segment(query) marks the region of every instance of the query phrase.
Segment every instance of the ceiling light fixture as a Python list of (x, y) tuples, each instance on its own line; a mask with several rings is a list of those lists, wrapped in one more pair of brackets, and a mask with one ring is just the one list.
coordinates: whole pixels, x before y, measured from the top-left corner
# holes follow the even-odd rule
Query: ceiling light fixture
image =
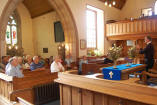
[(112, 4), (115, 5), (116, 5), (116, 2), (114, 0)]
[(105, 2), (105, 6), (109, 5), (107, 6), (111, 7), (116, 5), (116, 1), (114, 0), (106, 0)]

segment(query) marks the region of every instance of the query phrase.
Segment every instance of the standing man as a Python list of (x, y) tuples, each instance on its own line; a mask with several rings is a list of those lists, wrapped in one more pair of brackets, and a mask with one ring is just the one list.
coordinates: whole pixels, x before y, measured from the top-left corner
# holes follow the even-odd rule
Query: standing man
[(148, 71), (148, 70), (152, 68), (154, 64), (154, 47), (152, 43), (152, 38), (150, 36), (146, 36), (145, 39), (145, 43), (147, 44), (145, 48), (143, 49), (139, 47), (141, 46), (137, 45), (136, 48), (139, 49), (139, 53), (142, 54), (144, 54), (144, 59), (146, 66), (147, 64), (146, 69), (147, 73)]

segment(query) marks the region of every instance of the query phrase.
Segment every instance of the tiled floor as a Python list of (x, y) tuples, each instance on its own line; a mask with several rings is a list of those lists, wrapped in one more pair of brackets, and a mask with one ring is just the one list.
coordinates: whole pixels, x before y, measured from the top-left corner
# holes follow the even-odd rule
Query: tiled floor
[(60, 100), (59, 100), (45, 104), (42, 105), (60, 105)]

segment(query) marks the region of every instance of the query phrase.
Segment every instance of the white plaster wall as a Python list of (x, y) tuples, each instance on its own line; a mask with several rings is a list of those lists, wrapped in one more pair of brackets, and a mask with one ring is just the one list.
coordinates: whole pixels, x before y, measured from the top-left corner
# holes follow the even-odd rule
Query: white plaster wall
[(122, 10), (121, 11), (120, 15), (120, 19), (123, 20), (126, 18), (130, 19), (131, 17), (134, 18), (139, 18), (139, 17), (141, 14), (141, 10), (145, 8), (155, 7), (154, 6), (156, 0), (127, 0), (127, 1)]
[[(57, 45), (59, 44), (55, 43), (54, 30), (54, 22), (59, 20), (58, 16), (57, 16), (56, 12), (50, 12), (50, 13), (37, 17), (32, 20), (33, 22), (33, 35), (35, 36), (37, 49), (37, 54), (40, 55), (45, 58), (48, 57), (52, 56), (56, 56), (58, 54), (57, 47)], [(48, 48), (48, 53), (43, 53), (43, 48)]]
[(32, 32), (32, 19), (30, 14), (26, 7), (25, 7), (23, 3), (22, 3), (18, 5), (17, 9), (19, 16), (20, 14), (21, 24), (21, 28), (22, 42), (22, 46), (24, 49), (24, 54), (27, 54), (34, 55), (34, 40)]
[[(112, 19), (117, 20), (119, 20), (120, 14), (120, 10), (119, 10), (115, 8), (106, 7), (103, 2), (101, 2), (97, 0), (66, 0), (74, 16), (75, 21), (77, 26), (79, 37), (79, 39), (86, 39), (86, 13), (85, 15), (86, 10), (86, 6), (87, 4), (103, 10), (104, 12), (104, 19), (105, 21), (108, 20)], [(110, 42), (107, 40), (106, 39), (104, 43), (105, 47), (104, 47), (105, 53), (106, 55), (107, 51), (108, 50), (105, 50), (106, 49), (108, 49), (109, 46), (107, 45), (110, 45)], [(86, 55), (86, 50), (79, 50), (79, 56)]]

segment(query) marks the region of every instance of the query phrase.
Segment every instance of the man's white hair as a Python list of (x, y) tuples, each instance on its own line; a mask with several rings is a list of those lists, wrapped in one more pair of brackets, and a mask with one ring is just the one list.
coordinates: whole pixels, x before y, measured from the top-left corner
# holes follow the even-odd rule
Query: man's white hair
[(15, 57), (11, 57), (9, 60), (9, 64), (10, 63), (15, 59), (19, 59), (18, 58), (17, 56), (13, 56)]
[(34, 56), (33, 58), (33, 62), (37, 57), (38, 59), (38, 56)]

